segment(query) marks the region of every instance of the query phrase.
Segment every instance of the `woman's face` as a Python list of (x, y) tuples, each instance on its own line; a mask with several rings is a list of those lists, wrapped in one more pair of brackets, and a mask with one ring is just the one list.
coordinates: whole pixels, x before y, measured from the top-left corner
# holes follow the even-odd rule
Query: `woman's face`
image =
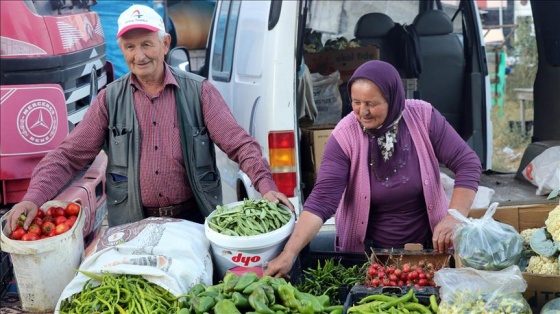
[(357, 79), (351, 86), (351, 99), (353, 111), (357, 118), (366, 129), (376, 129), (382, 126), (388, 114), (389, 106), (380, 89), (371, 81), (364, 79)]

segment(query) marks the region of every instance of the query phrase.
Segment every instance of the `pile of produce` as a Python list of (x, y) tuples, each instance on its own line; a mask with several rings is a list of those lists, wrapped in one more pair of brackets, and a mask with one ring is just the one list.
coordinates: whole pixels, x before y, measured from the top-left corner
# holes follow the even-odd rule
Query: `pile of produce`
[(517, 265), (521, 258), (523, 250), (523, 241), (521, 235), (517, 232), (513, 226), (496, 221), (492, 217), (499, 203), (492, 203), (484, 215), (481, 219), (466, 218), (455, 210), (450, 210), (451, 215), (458, 219), (462, 222), (454, 233), (453, 240), (455, 251), (460, 260), (461, 264), (465, 267), (471, 267), (478, 270), (490, 270), (492, 271), (501, 270), (513, 265)]
[(401, 296), (394, 296), (383, 294), (374, 294), (367, 296), (348, 308), (346, 313), (422, 313), (426, 314), (439, 312), (438, 307), (437, 298), (435, 294), (432, 294), (429, 298), (429, 306), (421, 304), (415, 294), (414, 289), (409, 289), (408, 292)]
[(525, 251), (530, 257), (528, 264), (525, 271), (530, 273), (548, 275), (560, 275), (560, 204), (549, 213), (548, 217), (545, 221), (545, 227), (524, 230), (520, 233), (524, 241)]
[(531, 313), (531, 312), (527, 303), (519, 293), (489, 294), (474, 293), (468, 290), (461, 291), (457, 291), (451, 302), (442, 301), (439, 305), (440, 313), (460, 313), (471, 314), (482, 313)]
[(242, 313), (260, 313), (264, 314), (285, 313), (295, 313), (310, 314), (317, 313), (340, 314), (343, 310), (343, 305), (331, 305), (329, 297), (325, 295), (316, 296), (299, 290), (284, 279), (265, 276), (259, 279), (255, 272), (246, 272), (239, 276), (234, 273), (228, 272), (222, 281), (216, 285), (208, 286), (199, 283), (191, 289), (186, 297), (188, 301), (186, 307), (181, 310), (187, 313), (231, 314)]
[(303, 270), (303, 276), (299, 280), (296, 286), (298, 290), (309, 293), (313, 295), (328, 295), (332, 304), (340, 304), (344, 303), (345, 295), (341, 301), (340, 288), (350, 288), (355, 285), (364, 283), (364, 276), (367, 262), (360, 266), (356, 265), (349, 267), (342, 266), (340, 258), (335, 262), (334, 257), (324, 261), (324, 266), (318, 260), (316, 268), (311, 267)]
[(75, 294), (71, 297), (61, 301), (60, 309), (59, 313), (63, 314), (68, 313), (83, 314), (100, 313), (118, 313), (123, 314), (127, 313), (131, 314), (136, 313), (178, 313), (182, 306), (179, 299), (161, 287), (149, 282), (140, 276), (134, 275), (118, 275), (106, 273), (101, 276), (82, 271), (81, 272), (90, 277), (82, 289), (80, 293)]
[(349, 40), (344, 37), (339, 37), (335, 39), (328, 39), (323, 45), (322, 38), (322, 33), (308, 28), (305, 30), (304, 41), (304, 51), (307, 53), (315, 53), (324, 51), (335, 50), (344, 50), (350, 48), (357, 48), (362, 46), (361, 42), (356, 38)]
[(288, 223), (291, 218), (292, 213), (287, 209), (282, 208), (274, 203), (267, 200), (244, 200), (242, 204), (230, 208), (226, 205), (222, 206), (218, 205), (212, 215), (208, 217), (208, 226), (213, 230), (224, 235), (237, 236), (252, 236), (270, 232), (278, 229)]
[(46, 211), (39, 209), (36, 215), (29, 226), (27, 230), (23, 229), (24, 222), (28, 218), (22, 214), (19, 219), (17, 228), (9, 234), (9, 238), (14, 240), (33, 241), (56, 236), (64, 233), (71, 229), (77, 220), (81, 207), (77, 203), (69, 202), (65, 207), (55, 206), (48, 207)]
[(427, 262), (426, 260), (419, 260), (417, 264), (413, 265), (409, 263), (384, 265), (379, 263), (372, 263), (368, 268), (365, 284), (376, 287), (379, 286), (413, 286), (417, 287), (428, 286), (435, 286), (433, 279), (435, 272), (443, 266), (441, 265), (435, 265), (431, 262)]

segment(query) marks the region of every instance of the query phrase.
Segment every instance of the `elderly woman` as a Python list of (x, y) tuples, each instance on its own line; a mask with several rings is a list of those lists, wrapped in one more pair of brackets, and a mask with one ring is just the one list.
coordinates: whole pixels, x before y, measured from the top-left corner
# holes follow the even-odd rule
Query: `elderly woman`
[[(438, 251), (447, 251), (452, 245), (453, 229), (458, 222), (446, 212), (452, 207), (466, 216), (474, 200), (480, 179), (481, 163), (477, 156), (437, 110), (428, 103), (420, 100), (405, 99), (403, 86), (397, 70), (389, 64), (381, 61), (369, 61), (358, 68), (347, 83), (353, 111), (337, 124), (326, 146), (317, 181), (310, 196), (305, 202), (303, 211), (295, 229), (280, 255), (269, 263), (265, 274), (280, 276), (287, 274), (300, 251), (312, 240), (326, 220), (336, 214), (335, 250), (363, 252), (369, 248), (401, 248), (407, 243), (421, 243)], [(450, 203), (446, 198), (440, 179), (439, 166), (440, 162), (455, 173), (455, 185)]]

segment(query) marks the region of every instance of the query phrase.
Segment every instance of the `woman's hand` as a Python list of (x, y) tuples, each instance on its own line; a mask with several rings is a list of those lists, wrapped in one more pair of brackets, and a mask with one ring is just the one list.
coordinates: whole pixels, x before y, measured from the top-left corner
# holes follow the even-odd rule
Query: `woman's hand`
[(263, 198), (268, 200), (277, 204), (280, 202), (287, 206), (295, 215), (295, 209), (294, 205), (290, 202), (289, 198), (284, 194), (280, 192), (274, 191), (268, 191), (267, 193), (263, 195)]
[(22, 201), (22, 202), (15, 204), (12, 208), (7, 217), (7, 222), (6, 232), (9, 234), (18, 227), (18, 223), (21, 215), (25, 215), (26, 217), (23, 227), (26, 231), (37, 213), (38, 207), (33, 202), (27, 201)]
[(436, 252), (444, 253), (448, 251), (453, 245), (453, 236), (455, 228), (459, 221), (454, 218), (448, 213), (436, 226), (434, 229), (432, 241), (433, 241), (433, 247)]
[(294, 261), (294, 257), (290, 254), (285, 251), (283, 251), (280, 255), (271, 261), (268, 262), (268, 266), (264, 271), (263, 276), (267, 276), (282, 277), (289, 279), (289, 275), (288, 274), (292, 267)]

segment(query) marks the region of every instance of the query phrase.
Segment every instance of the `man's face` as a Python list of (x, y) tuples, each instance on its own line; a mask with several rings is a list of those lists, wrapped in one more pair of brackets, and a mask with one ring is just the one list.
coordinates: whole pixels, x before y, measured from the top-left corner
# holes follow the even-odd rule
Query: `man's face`
[(170, 44), (170, 36), (166, 35), (163, 39), (159, 38), (158, 33), (144, 29), (132, 29), (121, 36), (119, 45), (128, 66), (132, 73), (136, 75), (139, 79), (145, 78), (156, 77), (163, 72), (164, 66), (164, 60), (165, 56), (169, 50)]

